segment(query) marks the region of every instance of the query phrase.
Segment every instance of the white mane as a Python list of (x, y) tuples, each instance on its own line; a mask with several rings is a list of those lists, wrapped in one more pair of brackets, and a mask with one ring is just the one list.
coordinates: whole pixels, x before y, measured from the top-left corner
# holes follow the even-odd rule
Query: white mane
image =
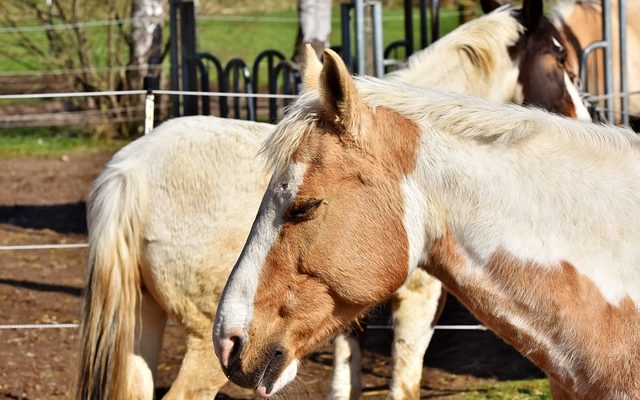
[(543, 110), (523, 107), (511, 104), (497, 104), (478, 98), (461, 94), (447, 93), (435, 89), (419, 88), (399, 82), (388, 82), (373, 78), (357, 78), (358, 93), (370, 107), (387, 107), (413, 120), (424, 127), (430, 127), (455, 136), (479, 142), (499, 142), (505, 144), (519, 143), (537, 135), (554, 135), (558, 140), (565, 139), (597, 148), (626, 149), (637, 149), (640, 144), (640, 139), (630, 130), (588, 123), (555, 115)]
[[(497, 104), (476, 97), (454, 93), (447, 93), (434, 89), (419, 87), (400, 82), (393, 82), (367, 77), (356, 78), (358, 93), (369, 107), (387, 107), (416, 122), (426, 131), (433, 129), (463, 139), (481, 143), (499, 143), (507, 146), (524, 142), (537, 135), (553, 135), (553, 140), (575, 149), (580, 148), (589, 151), (639, 151), (640, 139), (630, 130), (588, 123), (555, 115), (542, 110), (523, 107), (511, 104)], [(304, 135), (312, 131), (318, 119), (319, 97), (316, 92), (306, 92), (294, 102), (271, 136), (265, 141), (262, 150), (272, 171), (284, 171), (288, 166)]]
[(516, 43), (525, 29), (512, 15), (512, 7), (504, 6), (491, 13), (462, 25), (427, 48), (412, 55), (408, 62), (408, 68), (396, 71), (387, 76), (389, 80), (418, 84), (425, 84), (435, 87), (441, 87), (461, 93), (471, 93), (485, 98), (495, 84), (491, 76), (499, 71), (504, 71), (512, 65), (507, 49)]

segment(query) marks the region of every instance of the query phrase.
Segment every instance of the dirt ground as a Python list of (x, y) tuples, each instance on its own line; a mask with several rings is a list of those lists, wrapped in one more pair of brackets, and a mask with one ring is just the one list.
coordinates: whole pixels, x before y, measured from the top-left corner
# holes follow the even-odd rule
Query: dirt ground
[[(84, 198), (93, 180), (110, 156), (107, 152), (58, 158), (0, 160), (0, 245), (15, 244), (78, 243), (86, 241)], [(84, 279), (84, 249), (63, 250), (0, 251), (0, 324), (52, 323), (78, 323), (80, 301)], [(537, 369), (489, 332), (469, 331), (437, 331), (425, 358), (422, 392), (424, 398), (454, 399), (469, 390), (497, 380), (529, 379), (543, 376)], [(58, 399), (70, 397), (76, 369), (78, 329), (49, 329), (45, 330), (0, 330), (0, 399)], [(389, 352), (390, 330), (370, 330), (365, 341), (364, 374), (364, 398), (381, 399), (386, 395), (391, 374)], [(295, 385), (284, 394), (284, 398), (319, 399), (325, 398), (329, 390), (332, 360), (331, 347), (326, 347), (308, 358)], [(158, 394), (165, 392), (176, 375), (184, 348), (183, 333), (171, 323), (167, 329), (159, 371)], [(447, 324), (475, 323), (472, 317), (454, 300), (450, 298), (440, 323)], [(252, 399), (251, 393), (228, 384), (217, 399)], [(387, 324), (389, 308), (382, 306), (371, 317), (372, 324)]]

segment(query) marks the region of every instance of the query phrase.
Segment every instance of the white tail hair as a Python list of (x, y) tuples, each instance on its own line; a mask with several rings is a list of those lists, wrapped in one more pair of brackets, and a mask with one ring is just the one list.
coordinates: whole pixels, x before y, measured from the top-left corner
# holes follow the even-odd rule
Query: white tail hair
[(111, 400), (131, 398), (130, 375), (135, 367), (129, 357), (134, 351), (136, 319), (136, 311), (140, 304), (140, 276), (139, 267), (142, 238), (141, 228), (147, 204), (148, 186), (144, 170), (116, 155), (96, 181), (87, 201), (87, 215), (89, 235), (88, 273), (83, 302), (81, 332), (81, 359), (76, 399)]

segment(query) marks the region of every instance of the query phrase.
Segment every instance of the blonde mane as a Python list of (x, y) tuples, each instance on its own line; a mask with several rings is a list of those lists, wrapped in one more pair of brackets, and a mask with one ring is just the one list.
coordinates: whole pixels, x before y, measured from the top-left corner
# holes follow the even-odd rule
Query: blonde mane
[[(484, 144), (494, 143), (506, 146), (523, 143), (538, 135), (552, 135), (558, 143), (569, 143), (573, 146), (582, 148), (586, 146), (591, 151), (638, 151), (640, 140), (632, 131), (612, 126), (599, 125), (558, 116), (539, 109), (526, 108), (512, 104), (498, 104), (475, 97), (454, 93), (448, 93), (434, 89), (419, 87), (404, 83), (387, 81), (369, 77), (355, 78), (359, 95), (370, 108), (385, 107), (395, 111), (417, 123), (426, 132), (436, 131), (462, 139)], [(266, 157), (268, 166), (277, 175), (286, 170), (303, 137), (313, 131), (319, 116), (320, 98), (316, 92), (307, 92), (295, 101), (269, 138), (265, 142), (261, 151)]]
[[(437, 86), (441, 80), (439, 76), (428, 76), (437, 72), (446, 73), (453, 71), (459, 71), (468, 76), (480, 77), (489, 75), (497, 65), (499, 56), (496, 49), (503, 49), (508, 60), (507, 48), (515, 44), (525, 29), (512, 15), (513, 6), (503, 6), (491, 13), (462, 25), (429, 46), (425, 49), (413, 54), (408, 61), (408, 68), (396, 71), (388, 75), (389, 79), (402, 82), (421, 83), (428, 81)], [(453, 66), (447, 68), (442, 63)]]

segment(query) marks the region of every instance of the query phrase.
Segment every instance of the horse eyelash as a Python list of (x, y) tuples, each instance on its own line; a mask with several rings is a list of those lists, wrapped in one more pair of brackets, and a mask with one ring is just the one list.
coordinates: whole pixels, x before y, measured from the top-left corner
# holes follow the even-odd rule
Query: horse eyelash
[(298, 205), (294, 205), (287, 214), (288, 218), (293, 221), (303, 221), (305, 217), (307, 217), (310, 212), (319, 207), (323, 200), (316, 199), (312, 199), (304, 202)]

